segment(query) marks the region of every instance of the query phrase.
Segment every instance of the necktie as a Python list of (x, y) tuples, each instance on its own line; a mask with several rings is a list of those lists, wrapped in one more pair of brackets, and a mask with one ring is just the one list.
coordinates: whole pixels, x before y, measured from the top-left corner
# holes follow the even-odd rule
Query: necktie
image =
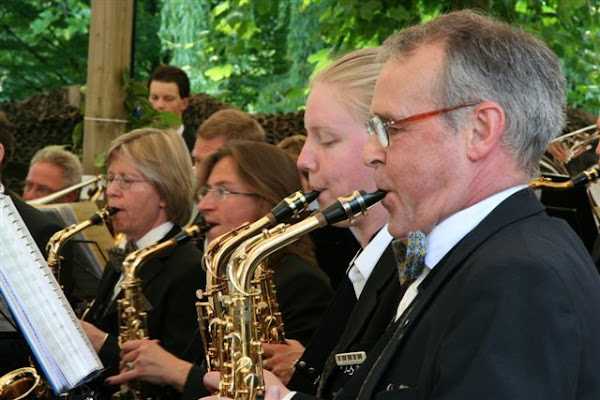
[(396, 239), (392, 242), (394, 252), (397, 262), (400, 283), (402, 287), (407, 287), (418, 278), (421, 274), (425, 265), (426, 235), (419, 231), (415, 231), (409, 233), (406, 245), (403, 241)]
[(114, 270), (116, 270), (120, 275), (122, 268), (122, 264), (125, 259), (129, 254), (137, 249), (136, 243), (132, 241), (128, 241), (124, 248), (117, 246), (113, 247), (108, 251), (110, 264)]

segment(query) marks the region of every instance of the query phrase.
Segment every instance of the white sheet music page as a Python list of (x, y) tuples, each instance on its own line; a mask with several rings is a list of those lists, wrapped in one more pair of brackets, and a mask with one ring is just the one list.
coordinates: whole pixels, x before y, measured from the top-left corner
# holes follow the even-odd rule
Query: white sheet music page
[(55, 393), (63, 393), (75, 387), (103, 368), (98, 357), (47, 264), (9, 196), (3, 194), (0, 187), (0, 290), (45, 376)]

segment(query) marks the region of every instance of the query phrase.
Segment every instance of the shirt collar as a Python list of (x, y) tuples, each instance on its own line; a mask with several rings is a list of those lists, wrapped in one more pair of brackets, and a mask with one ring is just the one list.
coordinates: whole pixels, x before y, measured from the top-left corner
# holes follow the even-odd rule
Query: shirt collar
[(392, 238), (388, 230), (388, 225), (386, 224), (375, 236), (367, 245), (364, 249), (358, 253), (350, 264), (351, 266), (353, 262), (365, 280), (366, 281), (369, 277), (382, 254), (391, 242)]
[(166, 236), (174, 226), (173, 222), (168, 221), (150, 230), (136, 242), (137, 249), (141, 249), (147, 247), (156, 243)]
[(510, 196), (518, 191), (528, 187), (525, 185), (517, 185), (504, 190), (493, 195), (475, 204), (452, 215), (437, 225), (436, 225), (427, 238), (427, 248), (425, 260), (427, 267), (433, 269), (444, 256), (464, 237), (472, 230), (489, 214), (501, 203)]

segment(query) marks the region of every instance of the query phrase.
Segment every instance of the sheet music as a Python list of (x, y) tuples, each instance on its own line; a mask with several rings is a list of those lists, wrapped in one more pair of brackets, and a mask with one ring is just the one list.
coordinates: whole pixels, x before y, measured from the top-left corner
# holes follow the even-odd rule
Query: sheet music
[(103, 368), (99, 359), (47, 264), (9, 196), (0, 193), (0, 289), (23, 335), (26, 339), (44, 374), (55, 393), (63, 393), (75, 387), (96, 372)]

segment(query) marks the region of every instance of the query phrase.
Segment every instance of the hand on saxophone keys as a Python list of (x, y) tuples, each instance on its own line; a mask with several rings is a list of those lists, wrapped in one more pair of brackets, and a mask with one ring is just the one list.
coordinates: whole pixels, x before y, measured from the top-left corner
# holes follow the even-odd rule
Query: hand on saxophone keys
[(160, 345), (158, 340), (143, 339), (127, 341), (121, 348), (120, 374), (105, 379), (108, 384), (117, 385), (138, 379), (155, 384), (170, 385), (179, 391), (182, 391), (187, 377), (192, 366), (189, 362), (180, 359), (163, 349)]
[(295, 370), (296, 361), (303, 355), (305, 348), (298, 340), (287, 339), (285, 343), (262, 343), (263, 353), (263, 367), (273, 373), (281, 380), (283, 384), (288, 384)]

